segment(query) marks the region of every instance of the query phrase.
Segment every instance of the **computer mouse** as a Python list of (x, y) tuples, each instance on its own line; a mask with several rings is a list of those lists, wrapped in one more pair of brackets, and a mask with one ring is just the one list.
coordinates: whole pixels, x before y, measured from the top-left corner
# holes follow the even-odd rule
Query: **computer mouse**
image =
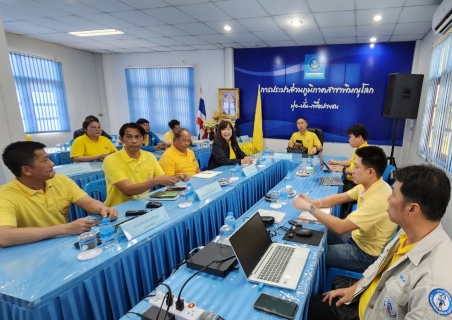
[(159, 208), (163, 205), (161, 203), (152, 201), (153, 202), (149, 202), (146, 204), (146, 208)]
[(303, 228), (299, 228), (295, 230), (295, 234), (302, 237), (308, 237), (312, 235), (312, 234), (311, 230)]

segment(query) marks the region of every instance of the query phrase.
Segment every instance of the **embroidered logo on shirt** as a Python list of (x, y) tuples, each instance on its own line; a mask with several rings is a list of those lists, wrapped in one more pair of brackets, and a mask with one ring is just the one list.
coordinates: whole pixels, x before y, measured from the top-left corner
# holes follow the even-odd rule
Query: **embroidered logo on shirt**
[(386, 297), (384, 301), (384, 310), (389, 317), (392, 318), (397, 318), (397, 313), (394, 302), (392, 300), (390, 297)]
[(450, 315), (452, 312), (452, 307), (451, 302), (452, 298), (450, 293), (446, 290), (441, 288), (437, 288), (437, 289), (432, 290), (429, 295), (429, 301), (430, 305), (435, 312), (440, 315), (445, 316)]
[(405, 281), (407, 280), (403, 277), (404, 276), (400, 274), (399, 277), (399, 278), (402, 282), (403, 283), (407, 282)]

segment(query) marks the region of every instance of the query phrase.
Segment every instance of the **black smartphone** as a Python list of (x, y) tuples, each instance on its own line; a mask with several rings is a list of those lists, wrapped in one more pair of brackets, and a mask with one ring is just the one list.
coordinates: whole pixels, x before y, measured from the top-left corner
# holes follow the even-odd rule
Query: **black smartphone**
[(145, 214), (149, 212), (151, 210), (129, 210), (125, 212), (125, 216), (127, 217), (132, 216), (137, 216)]
[(254, 308), (272, 314), (274, 314), (287, 319), (293, 319), (297, 311), (298, 307), (297, 303), (286, 300), (262, 293), (259, 297), (254, 304)]
[(293, 226), (298, 227), (303, 227), (302, 223), (299, 222), (294, 220), (290, 220), (287, 222)]
[(187, 188), (184, 186), (180, 186), (182, 187), (168, 187), (164, 190), (167, 191), (183, 191)]

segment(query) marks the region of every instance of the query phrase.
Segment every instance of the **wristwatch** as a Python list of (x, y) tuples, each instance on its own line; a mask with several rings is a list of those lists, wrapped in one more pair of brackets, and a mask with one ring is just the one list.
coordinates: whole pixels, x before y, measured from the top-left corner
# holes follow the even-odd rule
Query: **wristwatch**
[(342, 170), (343, 173), (345, 173), (347, 168), (344, 166)]
[(310, 205), (310, 206), (307, 211), (312, 214), (313, 212), (316, 208), (314, 205)]

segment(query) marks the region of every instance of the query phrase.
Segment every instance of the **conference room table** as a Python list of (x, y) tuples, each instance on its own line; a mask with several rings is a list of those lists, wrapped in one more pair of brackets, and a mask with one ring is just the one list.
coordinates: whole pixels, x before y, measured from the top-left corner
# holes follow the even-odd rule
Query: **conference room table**
[[(213, 195), (202, 201), (195, 201), (191, 207), (186, 209), (179, 209), (176, 201), (166, 201), (163, 206), (171, 219), (128, 242), (125, 237), (118, 238), (118, 245), (112, 250), (106, 250), (99, 256), (89, 261), (78, 261), (77, 256), (79, 252), (74, 246), (78, 236), (68, 236), (49, 239), (30, 244), (0, 249), (0, 319), (118, 319), (141, 300), (143, 296), (153, 290), (160, 275), (170, 267), (181, 261), (185, 254), (185, 231), (190, 228), (189, 249), (206, 244), (216, 236), (227, 212), (232, 211), (237, 218), (257, 202), (284, 177), (288, 170), (297, 167), (298, 162), (281, 159), (271, 159), (264, 168), (259, 168), (257, 173), (249, 177), (244, 177), (230, 185), (223, 187), (221, 192)], [(126, 210), (144, 209), (147, 199), (136, 199), (116, 206), (119, 212), (118, 222), (125, 220)], [(195, 189), (222, 177), (229, 177), (230, 166), (215, 169), (223, 173), (215, 178), (209, 179), (192, 178), (191, 181)]]
[[(82, 172), (76, 168), (81, 167), (85, 168), (86, 161), (85, 163), (74, 163), (62, 165), (55, 165), (54, 169), (56, 172), (60, 171), (75, 181), (78, 186), (83, 189), (85, 185), (91, 182), (105, 177), (104, 173), (102, 169), (102, 162), (89, 162), (90, 169)], [(72, 204), (69, 211), (69, 221), (73, 221), (79, 218), (86, 216), (86, 211), (79, 207)], [(192, 149), (196, 155), (206, 152), (210, 152), (212, 148), (204, 146), (195, 145)], [(165, 150), (158, 150), (153, 153), (159, 160)], [(68, 150), (63, 152), (69, 152)], [(55, 148), (49, 148), (52, 149), (57, 149)]]
[[(248, 282), (242, 270), (233, 270), (224, 278), (211, 275), (201, 272), (187, 283), (181, 296), (188, 303), (193, 302), (199, 308), (213, 312), (228, 320), (251, 319), (280, 319), (279, 317), (254, 309), (254, 303), (262, 292), (270, 295), (297, 303), (299, 307), (294, 319), (306, 319), (306, 306), (311, 294), (319, 294), (324, 291), (325, 279), (326, 232), (318, 245), (310, 245), (281, 240), (287, 231), (280, 230), (279, 226), (290, 227), (289, 220), (297, 220), (300, 211), (294, 208), (291, 204), (293, 198), (289, 198), (288, 204), (277, 210), (271, 208), (269, 202), (264, 199), (260, 200), (243, 214), (237, 221), (237, 227), (257, 211), (262, 210), (272, 210), (286, 213), (281, 224), (275, 224), (267, 229), (276, 234), (271, 238), (275, 242), (280, 242), (309, 248), (310, 252), (298, 285), (295, 290), (283, 289), (266, 285), (261, 290), (257, 283)], [(338, 192), (338, 186), (322, 186), (317, 176), (325, 174), (317, 170), (309, 177), (295, 176), (293, 188), (298, 193), (308, 194), (313, 199), (321, 198)], [(197, 272), (191, 269), (184, 265), (164, 282), (170, 286), (173, 294), (177, 296), (185, 282)], [(145, 298), (130, 311), (141, 314), (150, 307), (149, 298)], [(309, 222), (303, 222), (305, 228), (325, 232), (325, 227), (319, 223)], [(138, 315), (127, 313), (120, 320), (132, 320), (141, 319)], [(282, 181), (271, 190), (277, 191), (284, 187), (285, 183)], [(167, 288), (160, 286), (154, 292), (166, 292)], [(321, 168), (317, 162), (316, 167)]]

